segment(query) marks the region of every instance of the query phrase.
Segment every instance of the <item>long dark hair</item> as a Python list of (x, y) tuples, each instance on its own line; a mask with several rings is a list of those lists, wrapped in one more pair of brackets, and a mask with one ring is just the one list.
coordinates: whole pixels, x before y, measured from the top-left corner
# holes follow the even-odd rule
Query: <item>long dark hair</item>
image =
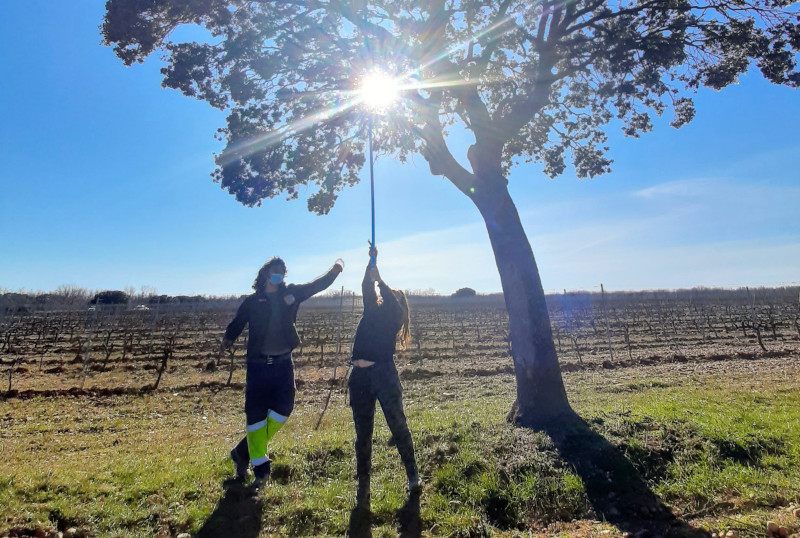
[(263, 290), (268, 279), (272, 268), (276, 266), (281, 266), (285, 276), (286, 272), (286, 263), (279, 257), (274, 257), (269, 260), (260, 268), (254, 281), (252, 287), (256, 292)]

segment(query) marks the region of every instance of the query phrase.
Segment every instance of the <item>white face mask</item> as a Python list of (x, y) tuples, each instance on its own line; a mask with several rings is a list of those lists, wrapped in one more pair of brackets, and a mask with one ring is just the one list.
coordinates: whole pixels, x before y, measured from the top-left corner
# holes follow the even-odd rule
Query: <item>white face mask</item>
[(276, 273), (272, 273), (269, 277), (269, 282), (274, 285), (279, 285), (284, 282), (283, 281), (284, 277), (282, 274)]

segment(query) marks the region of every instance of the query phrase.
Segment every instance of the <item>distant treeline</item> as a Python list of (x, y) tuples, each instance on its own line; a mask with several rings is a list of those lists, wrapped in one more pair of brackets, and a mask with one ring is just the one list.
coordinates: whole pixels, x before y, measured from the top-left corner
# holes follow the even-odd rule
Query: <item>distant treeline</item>
[[(145, 296), (118, 290), (106, 290), (90, 294), (86, 289), (60, 288), (55, 292), (43, 293), (30, 293), (8, 292), (0, 294), (0, 313), (37, 312), (60, 310), (83, 310), (89, 308), (140, 309), (146, 308), (195, 309), (237, 308), (245, 296), (170, 295), (156, 294)], [(612, 306), (649, 302), (654, 300), (702, 303), (722, 303), (739, 304), (743, 302), (774, 303), (800, 303), (800, 286), (785, 286), (729, 289), (704, 287), (673, 290), (616, 291), (601, 293), (597, 291), (569, 291), (547, 294), (547, 301), (551, 308), (573, 308), (577, 304), (591, 304), (602, 299)], [(503, 293), (480, 294), (469, 288), (462, 288), (451, 295), (439, 295), (431, 290), (408, 290), (409, 302), (417, 306), (451, 304), (455, 307), (469, 303), (500, 307), (504, 305)], [(330, 308), (361, 308), (361, 297), (350, 290), (341, 291), (331, 290), (309, 300), (307, 305)]]
[(0, 294), (0, 312), (42, 312), (58, 310), (84, 310), (88, 307), (98, 308), (132, 309), (146, 307), (158, 307), (223, 308), (232, 307), (239, 304), (244, 296), (162, 295), (139, 296), (127, 293), (121, 290), (105, 290), (92, 294), (65, 295), (58, 293), (18, 293), (12, 292)]
[(576, 302), (584, 301), (588, 303), (601, 300), (605, 300), (610, 306), (617, 306), (640, 303), (647, 303), (656, 300), (685, 303), (706, 304), (740, 304), (744, 302), (751, 302), (779, 304), (794, 303), (800, 305), (800, 286), (785, 286), (781, 287), (741, 287), (733, 289), (728, 288), (698, 287), (688, 289), (666, 290), (618, 291), (606, 291), (602, 294), (598, 291), (564, 291), (560, 294), (547, 294), (547, 302), (552, 306), (572, 305)]

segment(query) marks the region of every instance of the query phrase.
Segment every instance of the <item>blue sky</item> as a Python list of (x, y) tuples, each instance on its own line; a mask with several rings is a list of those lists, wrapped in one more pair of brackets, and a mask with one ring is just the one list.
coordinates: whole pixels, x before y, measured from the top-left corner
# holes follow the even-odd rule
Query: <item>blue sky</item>
[[(212, 182), (213, 153), (222, 149), (212, 135), (225, 122), (223, 113), (160, 86), (159, 58), (126, 69), (99, 40), (104, 1), (57, 2), (37, 0), (6, 5), (0, 27), (2, 78), (0, 82), (2, 167), (0, 173), (0, 288), (48, 291), (67, 283), (96, 290), (148, 286), (169, 294), (247, 294), (257, 269), (269, 257), (280, 254), (288, 263), (290, 281), (306, 281), (320, 274), (341, 256), (348, 266), (334, 287), (359, 289), (370, 231), (368, 180), (344, 193), (328, 217), (309, 214), (304, 201), (267, 200), (261, 208), (246, 208)], [(712, 286), (768, 286), (800, 283), (800, 96), (797, 91), (769, 85), (755, 72), (721, 92), (705, 90), (696, 95), (697, 119), (679, 131), (668, 126), (669, 117), (657, 121), (654, 132), (634, 140), (611, 132), (613, 173), (591, 180), (577, 180), (572, 170), (552, 181), (533, 165), (514, 168), (509, 182), (548, 292), (565, 289), (618, 290)], [(483, 222), (471, 202), (441, 177), (433, 177), (420, 157), (404, 166), (383, 158), (376, 163), (377, 238), (383, 277), (394, 287), (449, 293), (466, 285), (484, 293), (501, 289)], [(468, 141), (458, 135), (453, 144), (463, 149)]]

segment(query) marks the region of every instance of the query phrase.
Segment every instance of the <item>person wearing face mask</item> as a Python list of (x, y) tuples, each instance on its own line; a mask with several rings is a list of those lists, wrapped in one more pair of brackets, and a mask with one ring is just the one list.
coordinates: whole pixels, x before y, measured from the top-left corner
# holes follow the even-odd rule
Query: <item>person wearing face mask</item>
[[(376, 264), (377, 249), (370, 247), (370, 258), (362, 284), (364, 311), (355, 333), (351, 361), (353, 368), (348, 385), (356, 436), (354, 443), (355, 447), (357, 474), (356, 509), (369, 511), (372, 443), (376, 402), (379, 402), (407, 475), (409, 496), (420, 495), (421, 484), (414, 452), (413, 441), (403, 409), (402, 388), (393, 358), (398, 337), (403, 347), (407, 347), (410, 341), (410, 314), (407, 298), (401, 290), (393, 290), (382, 280)], [(380, 293), (380, 301), (375, 289), (376, 283)]]
[(284, 424), (294, 408), (295, 384), (292, 350), (301, 343), (295, 325), (299, 304), (329, 287), (343, 269), (345, 263), (340, 259), (322, 276), (307, 284), (285, 284), (286, 266), (281, 258), (275, 257), (266, 262), (259, 271), (253, 285), (255, 293), (247, 297), (240, 306), (235, 317), (227, 327), (220, 349), (221, 356), (226, 352), (249, 323), (249, 334), (247, 349), (247, 373), (245, 395), (246, 435), (229, 454), (236, 467), (236, 478), (245, 479), (251, 463), (253, 467), (254, 487), (259, 488), (266, 482), (271, 470), (267, 449), (270, 440)]

